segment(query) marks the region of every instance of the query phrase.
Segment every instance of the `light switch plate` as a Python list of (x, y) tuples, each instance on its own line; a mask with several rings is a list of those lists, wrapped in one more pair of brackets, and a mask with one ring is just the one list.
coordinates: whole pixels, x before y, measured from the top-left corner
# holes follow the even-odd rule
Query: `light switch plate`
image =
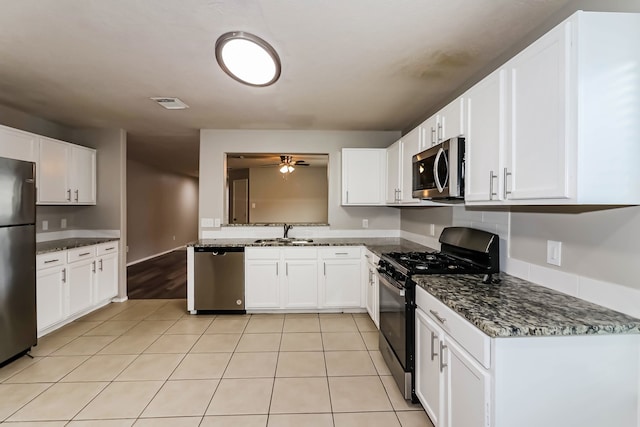
[(214, 222), (213, 218), (201, 218), (201, 227), (214, 227)]
[(369, 224), (368, 219), (363, 219), (362, 222), (362, 228), (366, 228), (365, 229), (369, 227)]
[(64, 229), (65, 228), (67, 227), (67, 222), (66, 218), (62, 218), (61, 221), (60, 227)]
[(547, 240), (547, 263), (552, 265), (561, 266), (562, 242)]
[(48, 229), (48, 222), (47, 220), (43, 220), (42, 223), (42, 229), (43, 231), (47, 231)]
[(429, 236), (435, 236), (435, 224), (429, 224)]

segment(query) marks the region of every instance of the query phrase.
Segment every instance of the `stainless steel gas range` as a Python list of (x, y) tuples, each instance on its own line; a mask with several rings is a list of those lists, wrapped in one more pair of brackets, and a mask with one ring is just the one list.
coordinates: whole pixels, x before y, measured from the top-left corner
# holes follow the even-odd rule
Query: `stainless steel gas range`
[(414, 370), (415, 316), (415, 284), (411, 277), (418, 275), (441, 274), (481, 274), (485, 283), (498, 283), (493, 275), (499, 272), (499, 239), (498, 235), (471, 228), (461, 227), (448, 227), (440, 234), (441, 252), (394, 252), (382, 254), (378, 265), (380, 314), (380, 332), (379, 347), (385, 361), (405, 398), (417, 402), (414, 391), (413, 374)]

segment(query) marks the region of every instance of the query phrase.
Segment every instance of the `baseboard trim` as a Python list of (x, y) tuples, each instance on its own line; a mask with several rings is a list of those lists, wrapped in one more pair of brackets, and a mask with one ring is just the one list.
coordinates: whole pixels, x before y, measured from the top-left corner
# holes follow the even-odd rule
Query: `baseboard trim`
[(177, 247), (176, 247), (163, 252), (157, 253), (147, 257), (132, 261), (127, 263), (126, 266), (128, 267), (136, 264), (142, 262), (161, 256), (169, 253), (186, 247), (186, 245), (182, 245)]

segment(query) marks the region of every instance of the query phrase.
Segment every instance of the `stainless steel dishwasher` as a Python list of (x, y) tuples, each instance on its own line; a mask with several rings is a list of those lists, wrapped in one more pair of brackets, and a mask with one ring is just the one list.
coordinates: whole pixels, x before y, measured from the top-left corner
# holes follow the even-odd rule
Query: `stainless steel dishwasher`
[(245, 313), (244, 293), (244, 247), (195, 247), (194, 252), (194, 310), (227, 313)]

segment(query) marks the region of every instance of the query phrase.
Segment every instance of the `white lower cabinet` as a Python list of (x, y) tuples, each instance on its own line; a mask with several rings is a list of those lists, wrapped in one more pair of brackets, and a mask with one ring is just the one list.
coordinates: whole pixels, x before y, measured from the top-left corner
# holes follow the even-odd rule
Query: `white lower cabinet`
[(85, 314), (109, 301), (118, 295), (118, 241), (112, 241), (107, 243), (41, 254), (36, 256), (36, 294), (38, 335), (41, 336), (69, 322), (79, 315)]
[(94, 280), (95, 269), (96, 267), (94, 258), (78, 261), (69, 265), (67, 274), (68, 286), (68, 314), (72, 316), (87, 309), (92, 305), (92, 291)]
[(610, 426), (623, 427), (637, 427), (639, 388), (637, 379), (639, 375), (640, 338), (633, 334), (501, 337), (491, 338), (418, 286), (416, 290), (415, 349), (415, 393), (435, 427), (565, 427), (569, 426), (592, 427)]
[(117, 296), (118, 292), (118, 242), (109, 242), (109, 243), (98, 245), (97, 250), (96, 269), (95, 274), (93, 300), (94, 304), (103, 302)]
[(332, 247), (330, 248), (321, 250), (322, 274), (321, 281), (322, 285), (323, 295), (321, 306), (328, 308), (358, 308), (362, 306), (362, 302), (361, 247)]
[(332, 247), (328, 249), (313, 247), (264, 247), (248, 247), (245, 251), (245, 296), (247, 310), (281, 309), (360, 308), (364, 306), (361, 295), (363, 294), (361, 247)]
[(378, 329), (379, 327), (379, 285), (377, 273), (377, 265), (380, 258), (367, 249), (365, 256), (366, 262), (364, 265), (364, 270), (366, 287), (365, 294), (365, 301), (366, 309), (370, 317)]
[(66, 271), (64, 266), (57, 266), (37, 271), (36, 284), (37, 330), (41, 331), (53, 325), (63, 319), (64, 313)]

